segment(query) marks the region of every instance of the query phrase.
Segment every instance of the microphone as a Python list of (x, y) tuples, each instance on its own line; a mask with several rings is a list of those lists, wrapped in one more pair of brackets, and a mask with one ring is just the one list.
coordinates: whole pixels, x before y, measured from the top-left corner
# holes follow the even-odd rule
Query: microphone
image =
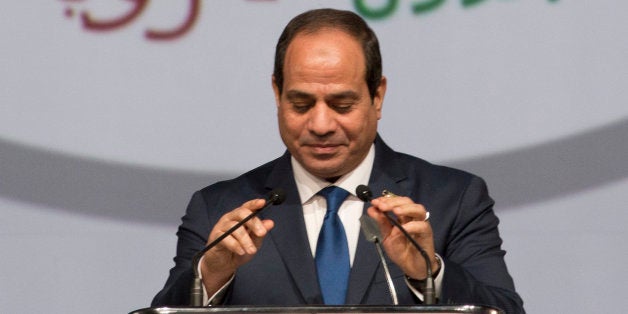
[(390, 294), (394, 305), (398, 305), (397, 293), (387, 264), (384, 255), (381, 245), (381, 242), (383, 238), (381, 232), (378, 227), (376, 222), (368, 215), (364, 215), (360, 218), (361, 228), (363, 233), (366, 238), (368, 242), (373, 242), (375, 245), (383, 267)]
[[(427, 253), (412, 237), (391, 214), (390, 212), (383, 212), (389, 221), (389, 222), (398, 228), (420, 253), (424, 260), (426, 265), (427, 278), (426, 279), (426, 285), (423, 292), (424, 296), (424, 304), (428, 305), (435, 304), (435, 295), (434, 278), (432, 277), (431, 262)], [(359, 185), (356, 189), (356, 194), (363, 202), (370, 202), (373, 195), (369, 187), (365, 185)]]
[(199, 307), (202, 306), (202, 300), (203, 296), (202, 289), (202, 283), (198, 269), (199, 263), (202, 256), (208, 251), (214, 247), (224, 239), (252, 218), (256, 216), (263, 211), (263, 210), (271, 205), (278, 205), (284, 202), (286, 197), (284, 192), (281, 188), (276, 188), (271, 191), (266, 198), (266, 202), (263, 207), (247, 216), (225, 232), (220, 236), (207, 245), (200, 251), (195, 254), (192, 259), (192, 264), (194, 276), (190, 293), (190, 302), (191, 306)]

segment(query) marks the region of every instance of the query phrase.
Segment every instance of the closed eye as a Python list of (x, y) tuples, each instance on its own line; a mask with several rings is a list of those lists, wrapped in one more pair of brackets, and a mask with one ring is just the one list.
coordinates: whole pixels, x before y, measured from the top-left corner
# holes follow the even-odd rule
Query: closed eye
[(336, 101), (338, 102), (331, 103), (330, 106), (333, 110), (339, 113), (346, 113), (350, 111), (354, 108), (355, 102), (353, 101)]
[(310, 95), (300, 91), (292, 90), (286, 92), (286, 97), (287, 101), (291, 104), (292, 108), (297, 112), (303, 113), (310, 109), (315, 103), (315, 98)]
[(292, 102), (291, 102), (293, 109), (297, 112), (302, 113), (306, 112), (313, 106), (313, 102), (305, 101), (294, 101)]

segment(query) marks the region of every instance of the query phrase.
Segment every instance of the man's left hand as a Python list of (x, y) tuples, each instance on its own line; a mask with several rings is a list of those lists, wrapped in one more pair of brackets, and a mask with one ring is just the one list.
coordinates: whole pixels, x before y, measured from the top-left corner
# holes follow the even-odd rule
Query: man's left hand
[(421, 280), (427, 278), (426, 264), (420, 253), (412, 243), (406, 238), (404, 234), (389, 221), (384, 213), (393, 213), (397, 220), (403, 227), (426, 252), (430, 258), (433, 275), (437, 272), (439, 265), (435, 256), (433, 234), (432, 229), (428, 220), (426, 220), (428, 213), (426, 209), (423, 205), (414, 203), (410, 198), (402, 196), (382, 196), (371, 201), (372, 206), (368, 208), (368, 215), (374, 219), (378, 224), (383, 236), (383, 240), (382, 244), (387, 254), (391, 260), (403, 270), (406, 275), (414, 279)]

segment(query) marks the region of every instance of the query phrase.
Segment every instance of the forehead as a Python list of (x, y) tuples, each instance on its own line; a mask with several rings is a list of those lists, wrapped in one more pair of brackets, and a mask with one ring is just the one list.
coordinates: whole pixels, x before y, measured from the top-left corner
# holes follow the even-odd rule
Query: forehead
[(313, 32), (303, 32), (295, 36), (287, 48), (284, 64), (284, 74), (288, 80), (291, 76), (298, 76), (304, 74), (322, 74), (352, 76), (359, 75), (363, 78), (366, 70), (364, 54), (360, 42), (353, 36), (339, 29), (328, 28), (324, 28)]

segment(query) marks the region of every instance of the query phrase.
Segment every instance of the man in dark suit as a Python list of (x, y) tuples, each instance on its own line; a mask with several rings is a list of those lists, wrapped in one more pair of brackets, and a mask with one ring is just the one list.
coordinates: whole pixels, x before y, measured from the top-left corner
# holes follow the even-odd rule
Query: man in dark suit
[[(492, 201), (483, 180), (465, 172), (431, 164), (418, 158), (395, 152), (376, 134), (386, 88), (386, 79), (382, 74), (378, 41), (374, 33), (359, 16), (347, 11), (320, 9), (306, 12), (294, 18), (286, 27), (277, 44), (273, 82), (280, 133), (288, 151), (282, 156), (233, 180), (216, 183), (194, 194), (179, 229), (176, 263), (164, 288), (153, 300), (153, 305), (187, 305), (192, 276), (191, 259), (194, 254), (252, 212), (259, 210), (265, 203), (262, 198), (273, 188), (282, 188), (286, 193), (286, 202), (252, 219), (203, 256), (200, 264), (205, 300), (212, 304), (247, 305), (352, 304), (392, 304), (374, 245), (359, 236), (359, 218), (365, 212), (376, 221), (383, 235), (383, 246), (391, 263), (390, 268), (401, 304), (421, 304), (428, 270), (421, 255), (399, 229), (390, 224), (384, 213), (391, 212), (408, 232), (426, 251), (436, 283), (436, 295), (439, 304), (481, 304), (499, 307), (510, 313), (523, 313), (523, 307), (505, 264)], [(321, 241), (329, 217), (339, 218), (342, 235), (335, 235), (334, 242), (343, 242), (342, 261), (329, 270), (320, 256), (329, 254), (316, 249), (328, 246)], [(387, 190), (402, 196), (374, 198), (367, 206), (355, 194), (355, 186), (366, 183), (376, 192)], [(319, 192), (328, 186), (337, 186), (349, 192), (335, 213), (326, 212), (332, 199)], [(340, 301), (333, 301), (327, 292), (329, 284), (324, 281), (329, 271), (341, 279), (340, 290)], [(334, 273), (346, 265), (346, 274)]]

